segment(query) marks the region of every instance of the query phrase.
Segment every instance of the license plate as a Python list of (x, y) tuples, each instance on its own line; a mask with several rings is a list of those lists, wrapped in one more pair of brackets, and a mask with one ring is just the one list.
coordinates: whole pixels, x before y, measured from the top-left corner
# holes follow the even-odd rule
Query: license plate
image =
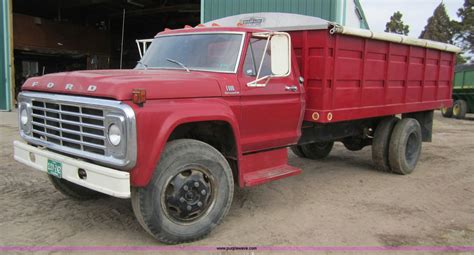
[(47, 166), (47, 173), (58, 178), (62, 178), (62, 163), (54, 160), (48, 159)]

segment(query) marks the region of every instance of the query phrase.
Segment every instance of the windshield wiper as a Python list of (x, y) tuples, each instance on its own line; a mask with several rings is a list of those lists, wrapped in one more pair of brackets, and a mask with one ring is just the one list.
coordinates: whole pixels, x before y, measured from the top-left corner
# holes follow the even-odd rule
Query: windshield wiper
[(137, 61), (139, 65), (140, 64), (145, 67), (145, 71), (146, 70), (148, 69), (148, 65), (142, 62), (142, 61)]
[(190, 72), (189, 68), (187, 67), (182, 63), (176, 60), (168, 58), (165, 59), (168, 61), (174, 63), (180, 66), (188, 72)]

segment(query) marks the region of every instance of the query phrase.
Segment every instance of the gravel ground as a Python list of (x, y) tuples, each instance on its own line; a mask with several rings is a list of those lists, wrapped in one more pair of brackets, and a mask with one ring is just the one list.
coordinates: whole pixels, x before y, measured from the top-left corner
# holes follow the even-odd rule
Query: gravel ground
[[(191, 244), (201, 246), (337, 246), (474, 245), (474, 118), (463, 120), (443, 119), (437, 111), (435, 115), (433, 143), (424, 143), (421, 160), (415, 172), (408, 176), (401, 176), (375, 171), (372, 166), (370, 146), (357, 153), (348, 151), (339, 143), (328, 158), (319, 162), (298, 158), (290, 153), (290, 164), (303, 169), (303, 174), (252, 188), (237, 189), (230, 212), (223, 222), (208, 238)], [(153, 240), (138, 224), (132, 212), (130, 201), (108, 197), (93, 201), (79, 202), (65, 197), (54, 189), (44, 174), (14, 161), (12, 153), (12, 140), (19, 139), (15, 113), (0, 113), (0, 246), (13, 245), (121, 245), (130, 246), (161, 245)]]

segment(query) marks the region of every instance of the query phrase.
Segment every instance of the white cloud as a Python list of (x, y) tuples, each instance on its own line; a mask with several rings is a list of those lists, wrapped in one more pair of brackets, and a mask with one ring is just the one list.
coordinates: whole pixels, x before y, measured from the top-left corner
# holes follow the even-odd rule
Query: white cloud
[[(429, 17), (433, 15), (434, 10), (441, 2), (441, 0), (360, 0), (367, 18), (371, 30), (381, 32), (385, 31), (385, 26), (394, 12), (399, 10), (403, 15), (403, 19), (404, 23), (410, 26), (410, 31), (409, 35), (413, 37), (418, 37), (425, 26)], [(447, 11), (450, 18), (458, 20), (458, 18), (456, 14), (458, 9), (462, 7), (464, 0), (443, 0), (446, 6)]]

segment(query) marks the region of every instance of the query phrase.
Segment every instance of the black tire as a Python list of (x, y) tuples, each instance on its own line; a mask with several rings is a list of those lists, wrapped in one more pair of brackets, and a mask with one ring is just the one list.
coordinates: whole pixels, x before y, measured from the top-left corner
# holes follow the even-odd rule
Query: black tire
[(313, 143), (301, 145), (301, 149), (305, 157), (311, 159), (315, 160), (322, 159), (328, 156), (333, 148), (334, 142), (323, 142), (321, 143)]
[(419, 123), (416, 119), (408, 118), (400, 120), (395, 126), (391, 138), (389, 149), (389, 161), (392, 172), (404, 175), (412, 173), (416, 166), (421, 154), (422, 144), (422, 138), (421, 127)]
[(344, 147), (350, 151), (359, 151), (363, 149), (366, 146), (370, 144), (370, 140), (368, 139), (363, 139), (355, 137), (350, 137), (342, 140)]
[(453, 115), (453, 108), (451, 107), (444, 107), (440, 109), (442, 116), (446, 118), (451, 118)]
[(393, 128), (399, 120), (398, 118), (394, 117), (387, 117), (382, 120), (377, 126), (375, 130), (372, 146), (372, 159), (376, 169), (382, 171), (386, 171), (386, 172), (390, 171), (389, 158), (389, 148), (390, 140)]
[(186, 139), (181, 139), (168, 142), (150, 182), (145, 188), (132, 188), (131, 198), (133, 209), (138, 221), (147, 232), (163, 243), (174, 244), (195, 241), (203, 238), (211, 232), (222, 220), (229, 210), (233, 199), (234, 183), (232, 171), (227, 161), (222, 154), (210, 145), (196, 140)]
[(295, 146), (291, 146), (290, 148), (293, 153), (299, 157), (304, 158), (305, 158), (305, 156), (300, 145), (293, 145)]
[(453, 117), (457, 119), (464, 119), (467, 113), (468, 109), (468, 107), (466, 101), (462, 100), (457, 100), (454, 102), (453, 109)]
[(87, 200), (96, 199), (100, 197), (106, 196), (105, 194), (86, 188), (68, 181), (67, 180), (58, 178), (48, 174), (49, 179), (55, 188), (63, 194), (76, 200)]

